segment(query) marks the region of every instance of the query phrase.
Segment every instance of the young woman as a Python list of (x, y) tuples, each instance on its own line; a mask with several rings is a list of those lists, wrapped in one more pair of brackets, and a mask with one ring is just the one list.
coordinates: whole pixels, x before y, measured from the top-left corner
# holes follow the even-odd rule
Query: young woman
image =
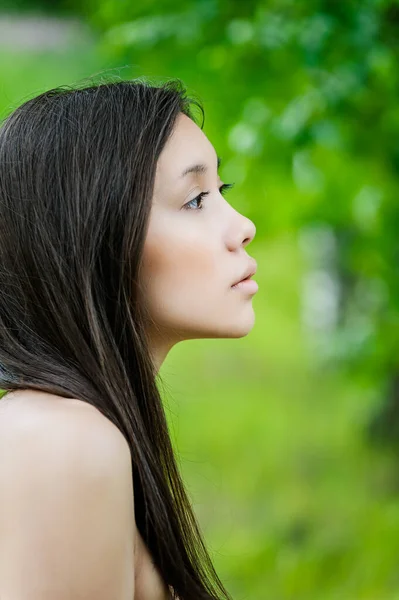
[(177, 467), (157, 383), (159, 368), (172, 347), (183, 340), (204, 338), (239, 338), (248, 334), (254, 323), (252, 299), (257, 287), (254, 281), (232, 286), (255, 272), (256, 263), (244, 249), (256, 235), (254, 223), (236, 211), (221, 195), (231, 186), (219, 178), (217, 153), (195, 120), (191, 107), (201, 103), (188, 97), (180, 80), (174, 79), (156, 87), (140, 79), (50, 90), (24, 103), (3, 121), (0, 136), (0, 388), (9, 392), (0, 400), (0, 598), (6, 600), (154, 600), (177, 597), (181, 600), (219, 600), (231, 598), (218, 578), (208, 554)]

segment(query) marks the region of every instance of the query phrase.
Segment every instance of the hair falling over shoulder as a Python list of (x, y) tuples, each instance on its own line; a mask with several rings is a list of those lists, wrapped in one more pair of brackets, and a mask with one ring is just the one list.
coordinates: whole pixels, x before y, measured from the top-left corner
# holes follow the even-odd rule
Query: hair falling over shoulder
[(179, 600), (232, 600), (216, 573), (207, 550), (177, 466), (146, 334), (147, 309), (138, 284), (142, 253), (150, 213), (157, 160), (173, 130), (175, 120), (181, 112), (193, 119), (192, 105), (204, 110), (198, 101), (188, 97), (182, 82), (175, 78), (157, 86), (140, 79), (60, 87), (45, 92), (23, 103), (1, 122), (0, 135), (0, 388), (5, 390), (32, 389), (83, 400), (93, 405), (117, 426), (128, 441), (132, 458), (136, 524), (164, 580)]

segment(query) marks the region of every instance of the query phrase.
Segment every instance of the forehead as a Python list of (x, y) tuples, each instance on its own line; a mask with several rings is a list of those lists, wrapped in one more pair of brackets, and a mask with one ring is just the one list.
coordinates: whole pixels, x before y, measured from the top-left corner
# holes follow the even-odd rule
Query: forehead
[(190, 118), (183, 114), (180, 114), (176, 121), (173, 133), (166, 144), (159, 157), (157, 165), (157, 178), (167, 179), (171, 183), (179, 184), (180, 176), (185, 168), (196, 163), (206, 163), (211, 173), (216, 168), (217, 162), (217, 156), (215, 150), (205, 134)]

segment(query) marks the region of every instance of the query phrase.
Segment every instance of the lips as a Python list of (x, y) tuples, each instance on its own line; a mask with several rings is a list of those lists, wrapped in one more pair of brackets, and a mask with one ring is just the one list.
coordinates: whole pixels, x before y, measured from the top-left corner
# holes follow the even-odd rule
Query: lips
[(257, 264), (255, 260), (253, 260), (247, 267), (243, 273), (242, 272), (241, 278), (231, 285), (235, 285), (243, 281), (249, 279), (256, 273), (257, 268)]

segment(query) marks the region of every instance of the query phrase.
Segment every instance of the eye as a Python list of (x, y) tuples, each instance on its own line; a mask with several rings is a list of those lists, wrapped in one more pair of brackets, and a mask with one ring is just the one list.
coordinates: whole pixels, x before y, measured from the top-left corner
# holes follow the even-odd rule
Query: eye
[[(186, 210), (192, 210), (191, 205), (196, 202), (202, 202), (202, 199), (210, 193), (208, 190), (207, 192), (203, 192), (199, 194), (199, 195), (189, 202), (182, 207)], [(224, 196), (227, 190), (231, 189), (234, 185), (234, 183), (230, 183), (232, 184), (223, 184), (219, 189), (220, 193)], [(203, 210), (204, 206), (201, 204), (202, 205), (195, 210)]]

